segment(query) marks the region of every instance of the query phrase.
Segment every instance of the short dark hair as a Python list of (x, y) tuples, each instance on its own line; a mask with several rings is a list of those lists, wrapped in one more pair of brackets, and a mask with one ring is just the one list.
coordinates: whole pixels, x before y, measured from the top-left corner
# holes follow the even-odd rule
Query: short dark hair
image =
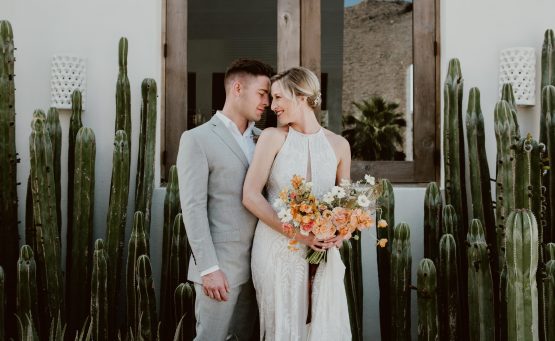
[(275, 73), (272, 67), (267, 64), (257, 60), (249, 59), (237, 59), (231, 63), (226, 71), (224, 79), (224, 83), (226, 83), (229, 77), (234, 75), (241, 74), (246, 74), (254, 76), (266, 76), (270, 79)]

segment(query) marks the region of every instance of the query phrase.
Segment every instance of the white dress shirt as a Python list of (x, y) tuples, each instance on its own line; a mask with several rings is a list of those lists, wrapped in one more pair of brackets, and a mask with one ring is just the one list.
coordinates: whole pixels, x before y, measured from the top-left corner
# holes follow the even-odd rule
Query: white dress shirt
[[(253, 136), (253, 128), (256, 122), (252, 121), (249, 121), (247, 128), (242, 135), (236, 124), (230, 119), (226, 116), (220, 111), (217, 111), (215, 115), (222, 121), (238, 144), (244, 153), (249, 163), (251, 163), (255, 147)], [(205, 270), (200, 273), (201, 277), (216, 271), (219, 270), (219, 266), (215, 265)]]

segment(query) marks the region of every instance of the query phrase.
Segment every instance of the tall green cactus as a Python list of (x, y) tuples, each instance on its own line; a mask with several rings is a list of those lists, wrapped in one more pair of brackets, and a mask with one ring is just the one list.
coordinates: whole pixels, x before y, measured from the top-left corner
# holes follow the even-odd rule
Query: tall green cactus
[(555, 260), (551, 259), (546, 264), (546, 278), (544, 283), (544, 287), (546, 295), (546, 312), (545, 318), (546, 334), (545, 340), (555, 340)]
[(145, 228), (144, 214), (138, 210), (134, 215), (133, 226), (128, 246), (126, 289), (127, 297), (127, 317), (128, 321), (127, 325), (134, 331), (137, 331), (139, 321), (137, 301), (137, 282), (136, 277), (137, 261), (140, 256), (149, 254), (149, 243)]
[(395, 206), (395, 199), (392, 185), (388, 179), (381, 179), (380, 184), (382, 188), (382, 192), (377, 201), (378, 212), (379, 218), (385, 220), (388, 225), (386, 228), (376, 228), (377, 239), (387, 238), (388, 242), (385, 247), (376, 246), (377, 261), (379, 292), (380, 330), (382, 340), (389, 340), (391, 336), (391, 317), (390, 294), (391, 272), (390, 268), (391, 264), (391, 247), (392, 231), (395, 224), (394, 216)]
[[(551, 170), (555, 170), (555, 92), (555, 86), (549, 85), (542, 89), (542, 110), (544, 110), (543, 115), (545, 115), (546, 129), (547, 148), (549, 160), (549, 166)], [(545, 241), (555, 242), (555, 229), (551, 227), (551, 223), (555, 222), (555, 200), (548, 200), (549, 204), (548, 210), (550, 216), (547, 224), (550, 228), (545, 235), (544, 233)], [(551, 171), (548, 174), (548, 184), (549, 194), (548, 198), (552, 199), (554, 197), (555, 189), (555, 172)]]
[(434, 263), (431, 259), (425, 258), (420, 261), (417, 272), (417, 281), (418, 313), (418, 341), (434, 341), (439, 340), (437, 304), (437, 282), (436, 269)]
[(391, 290), (390, 294), (392, 326), (391, 335), (391, 340), (410, 340), (411, 332), (410, 304), (411, 272), (412, 260), (410, 236), (410, 229), (408, 224), (404, 223), (399, 223), (395, 228), (393, 234), (391, 261)]
[(439, 240), (441, 233), (441, 224), (442, 208), (443, 204), (440, 190), (436, 182), (430, 182), (426, 189), (424, 201), (424, 257), (431, 259), (435, 263), (437, 263), (438, 257), (438, 250)]
[(136, 334), (141, 340), (148, 341), (154, 341), (155, 339), (158, 322), (156, 311), (156, 300), (152, 276), (151, 265), (148, 255), (140, 255), (137, 261), (136, 277), (137, 283), (137, 302), (139, 314), (139, 327)]
[(59, 114), (56, 108), (51, 107), (49, 110), (47, 115), (46, 122), (52, 145), (54, 166), (55, 181), (56, 189), (56, 202), (58, 225), (58, 232), (61, 236), (61, 227), (62, 223), (61, 210), (61, 155), (62, 135), (62, 131), (59, 118)]
[[(544, 87), (550, 85), (555, 85), (555, 39), (553, 30), (549, 29), (545, 31), (541, 59), (541, 86), (540, 90), (543, 92)], [(543, 100), (541, 110), (542, 114), (540, 118), (540, 143), (547, 144), (547, 130), (545, 113)]]
[[(13, 31), (10, 23), (5, 20), (0, 20), (0, 227), (0, 262), (5, 268), (7, 278), (15, 278), (19, 244), (17, 196), (17, 170), (18, 156), (16, 152), (15, 103), (14, 67), (15, 63)], [(15, 301), (16, 289), (15, 282), (9, 280), (6, 284), (7, 303), (9, 311), (15, 311)], [(6, 337), (16, 337), (15, 321), (12, 314), (6, 315), (8, 331)]]
[[(484, 120), (481, 109), (480, 100), (480, 90), (475, 87), (470, 89), (466, 119), (470, 176), (470, 180), (472, 197), (472, 216), (476, 219), (480, 220), (485, 230), (487, 243), (490, 244), (492, 252), (497, 251), (496, 246), (496, 235), (495, 218), (491, 194), (490, 175), (485, 146)], [(496, 273), (497, 265), (497, 260), (494, 253), (492, 264), (492, 271)]]
[(82, 127), (76, 136), (75, 151), (75, 167), (73, 213), (71, 237), (68, 241), (67, 247), (68, 253), (66, 267), (67, 279), (66, 284), (67, 301), (72, 303), (68, 306), (67, 313), (68, 329), (71, 334), (82, 325), (89, 313), (91, 275), (93, 250), (92, 249), (93, 221), (96, 149), (95, 136), (91, 128)]
[(358, 309), (356, 284), (354, 260), (353, 252), (353, 248), (350, 240), (344, 240), (340, 250), (341, 256), (346, 268), (344, 281), (347, 299), (351, 328), (352, 340), (362, 340), (362, 323)]
[(532, 213), (528, 210), (515, 210), (508, 216), (506, 224), (506, 251), (507, 273), (507, 284), (506, 288), (508, 340), (538, 340), (539, 336), (538, 311), (538, 295), (536, 281), (536, 273), (538, 262), (538, 242), (539, 238), (536, 220)]
[(178, 321), (183, 319), (183, 331), (180, 336), (179, 341), (188, 341), (194, 339), (195, 335), (195, 327), (196, 323), (194, 310), (195, 300), (195, 290), (192, 284), (188, 283), (180, 283), (175, 290), (174, 294), (175, 320)]
[(514, 127), (513, 135), (515, 144), (520, 138), (520, 130), (518, 120), (516, 102), (514, 96), (512, 85), (511, 83), (504, 83), (502, 87), (501, 96), (501, 100), (505, 100), (510, 105), (513, 123), (513, 129)]
[(107, 256), (104, 247), (104, 243), (102, 239), (96, 239), (94, 248), (92, 274), (91, 289), (90, 314), (92, 329), (93, 341), (105, 341), (109, 340), (108, 333), (108, 298), (107, 277), (108, 273), (107, 264)]
[[(169, 286), (169, 280), (170, 256), (172, 249), (171, 244), (175, 218), (180, 211), (179, 188), (177, 173), (177, 167), (174, 165), (170, 167), (169, 178), (166, 189), (166, 194), (164, 202), (164, 220), (162, 250), (161, 279), (161, 295), (160, 304), (161, 318), (162, 322), (169, 321), (173, 313), (172, 305), (175, 288), (180, 282), (183, 282), (187, 279), (180, 281), (174, 282)], [(188, 255), (183, 255), (180, 261), (182, 268), (187, 269), (188, 265)], [(187, 242), (185, 236), (185, 243)], [(167, 330), (167, 328), (162, 329)]]
[(155, 146), (156, 141), (157, 93), (157, 88), (155, 80), (151, 79), (144, 79), (141, 88), (142, 92), (141, 121), (139, 140), (139, 152), (137, 164), (136, 189), (135, 198), (135, 211), (139, 211), (144, 212), (147, 235), (150, 236), (150, 222), (152, 199), (152, 194), (154, 186)]
[(20, 252), (20, 256), (17, 265), (18, 270), (17, 273), (17, 314), (20, 318), (24, 318), (26, 315), (30, 316), (40, 331), (41, 328), (38, 322), (39, 322), (37, 290), (36, 273), (36, 264), (34, 258), (34, 253), (29, 245), (22, 245)]
[(487, 245), (484, 231), (480, 219), (473, 219), (467, 236), (467, 242), (469, 246), (467, 249), (468, 265), (468, 279), (469, 323), (469, 335), (476, 339), (483, 340), (495, 340), (495, 328), (494, 295), (494, 288)]
[(514, 209), (515, 203), (514, 185), (515, 171), (513, 133), (514, 129), (511, 110), (510, 106), (507, 102), (502, 100), (495, 105), (494, 118), (495, 131), (497, 143), (497, 169), (496, 182), (497, 186), (496, 195), (496, 212), (498, 259), (499, 268), (501, 269), (505, 263), (505, 230), (504, 232), (505, 221), (509, 214)]
[(459, 284), (457, 260), (457, 248), (455, 240), (452, 234), (447, 233), (442, 236), (440, 240), (439, 253), (439, 279), (438, 283), (439, 291), (439, 314), (440, 336), (440, 340), (458, 340), (460, 330), (460, 313)]
[(108, 301), (111, 302), (109, 313), (109, 334), (111, 339), (115, 338), (115, 334), (117, 327), (117, 308), (118, 296), (121, 286), (121, 275), (125, 233), (127, 209), (129, 190), (129, 169), (130, 152), (127, 135), (124, 130), (118, 130), (115, 135), (112, 170), (111, 186), (106, 229), (106, 253), (108, 265), (108, 284), (109, 296)]
[(131, 133), (132, 129), (131, 122), (131, 104), (130, 85), (127, 72), (128, 41), (126, 37), (121, 37), (119, 41), (118, 56), (119, 71), (116, 86), (116, 118), (115, 131), (124, 130), (127, 137), (127, 144), (131, 149)]
[(81, 117), (82, 115), (82, 95), (79, 90), (75, 90), (72, 94), (72, 114), (70, 118), (70, 122), (68, 142), (68, 177), (67, 198), (68, 202), (67, 211), (67, 235), (66, 237), (68, 242), (72, 240), (73, 224), (73, 219), (74, 187), (75, 165), (75, 151), (76, 139), (78, 132), (83, 126)]
[(446, 79), (444, 85), (444, 136), (443, 143), (445, 170), (445, 200), (446, 204), (452, 204), (463, 227), (462, 233), (468, 227), (467, 216), (467, 209), (465, 175), (465, 159), (463, 127), (462, 109), (463, 81), (459, 59), (450, 59)]
[(46, 129), (46, 124), (43, 113), (36, 113), (31, 124), (32, 130), (29, 143), (31, 160), (31, 183), (33, 203), (33, 218), (36, 229), (36, 242), (37, 248), (36, 253), (37, 259), (39, 302), (42, 308), (41, 315), (41, 321), (50, 321), (62, 309), (63, 283), (61, 267), (61, 255), (60, 238), (58, 234), (58, 225), (56, 211), (56, 201), (52, 146), (50, 138)]

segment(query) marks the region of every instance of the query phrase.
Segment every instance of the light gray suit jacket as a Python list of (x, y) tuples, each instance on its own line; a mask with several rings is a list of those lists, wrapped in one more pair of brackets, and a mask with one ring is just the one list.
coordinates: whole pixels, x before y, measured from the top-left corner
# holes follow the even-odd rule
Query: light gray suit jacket
[[(193, 254), (189, 266), (188, 279), (197, 283), (201, 283), (200, 273), (216, 265), (224, 272), (231, 288), (246, 283), (251, 277), (250, 267), (252, 242), (257, 220), (242, 204), (243, 183), (249, 164), (244, 153), (222, 121), (214, 115), (210, 121), (194, 129), (184, 132), (181, 138), (177, 159), (179, 187), (184, 223)], [(261, 130), (255, 129), (254, 134), (259, 134)]]

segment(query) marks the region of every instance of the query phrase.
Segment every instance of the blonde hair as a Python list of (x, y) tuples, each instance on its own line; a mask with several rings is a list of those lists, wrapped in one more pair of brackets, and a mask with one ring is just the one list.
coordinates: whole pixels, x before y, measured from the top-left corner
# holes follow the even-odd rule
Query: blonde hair
[(307, 96), (307, 104), (313, 109), (318, 109), (322, 102), (320, 88), (320, 84), (317, 76), (310, 70), (304, 67), (294, 67), (276, 75), (271, 78), (272, 83), (278, 82), (286, 93), (295, 100), (297, 96)]

